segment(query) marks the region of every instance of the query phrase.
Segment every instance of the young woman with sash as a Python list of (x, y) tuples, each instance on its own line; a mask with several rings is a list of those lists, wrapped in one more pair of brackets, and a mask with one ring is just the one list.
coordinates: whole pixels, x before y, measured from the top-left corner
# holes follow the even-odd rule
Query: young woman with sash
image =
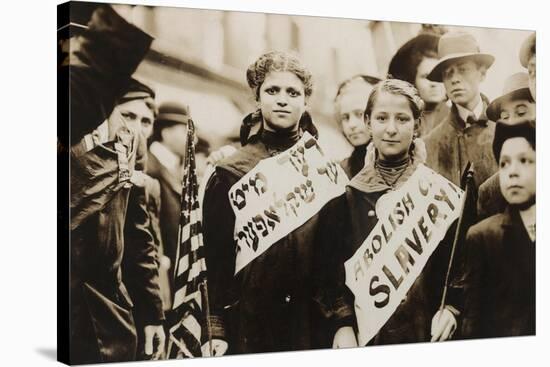
[[(348, 183), (345, 194), (328, 202), (321, 215), (321, 239), (333, 244), (333, 258), (339, 258), (338, 275), (340, 286), (348, 291), (346, 302), (349, 306), (356, 304), (357, 325), (359, 334), (365, 321), (371, 323), (374, 318), (382, 319), (381, 314), (362, 314), (357, 307), (356, 296), (347, 286), (350, 282), (346, 277), (345, 263), (352, 257), (367, 239), (382, 218), (386, 220), (393, 209), (391, 196), (397, 194), (419, 168), (428, 169), (422, 165), (426, 157), (425, 147), (419, 136), (420, 121), (424, 103), (415, 87), (407, 82), (395, 79), (387, 79), (377, 84), (369, 96), (364, 117), (372, 140), (367, 149), (364, 168)], [(368, 340), (368, 345), (374, 345), (449, 339), (456, 328), (455, 314), (459, 312), (450, 306), (439, 310), (450, 254), (450, 230), (428, 259), (425, 265), (397, 306)], [(393, 274), (380, 271), (380, 278), (373, 277), (362, 292), (371, 296), (381, 309), (399, 293), (395, 289), (406, 285), (400, 282), (412, 273), (412, 268), (419, 260), (421, 251), (408, 248), (403, 240), (404, 245), (411, 257), (391, 256), (396, 265), (397, 272)], [(405, 223), (393, 229), (393, 236), (397, 237), (400, 231), (410, 231)], [(376, 268), (375, 262), (381, 260), (372, 256), (372, 262), (365, 261), (366, 267)], [(373, 253), (365, 252), (361, 254), (362, 261)], [(387, 233), (386, 239), (389, 244), (392, 233)], [(359, 343), (366, 344), (359, 335)], [(424, 252), (428, 251), (424, 242)]]
[[(351, 325), (351, 309), (336, 309), (334, 304), (326, 304), (322, 295), (322, 282), (325, 257), (323, 249), (316, 245), (315, 237), (319, 214), (315, 214), (302, 225), (287, 234), (236, 272), (237, 242), (235, 238), (236, 217), (228, 195), (233, 186), (244, 176), (264, 160), (278, 155), (294, 146), (306, 131), (316, 138), (317, 131), (306, 109), (308, 99), (312, 93), (312, 76), (296, 57), (281, 52), (269, 52), (258, 58), (247, 70), (247, 80), (258, 104), (258, 110), (245, 117), (241, 129), (241, 148), (218, 164), (206, 187), (203, 209), (204, 239), (208, 277), (212, 347), (214, 355), (299, 350), (329, 347), (333, 341), (328, 330), (336, 330), (336, 325), (342, 327), (337, 334), (336, 346), (354, 346), (355, 339)], [(209, 346), (202, 349), (208, 354)]]

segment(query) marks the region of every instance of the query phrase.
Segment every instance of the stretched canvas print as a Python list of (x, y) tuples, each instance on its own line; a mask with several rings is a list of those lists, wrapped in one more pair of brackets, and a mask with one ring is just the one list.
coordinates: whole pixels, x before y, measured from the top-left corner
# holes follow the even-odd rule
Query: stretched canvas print
[(59, 360), (68, 364), (167, 359), (515, 336), (535, 335), (535, 158), (536, 43), (533, 31), (148, 6), (70, 2), (58, 6), (58, 283)]

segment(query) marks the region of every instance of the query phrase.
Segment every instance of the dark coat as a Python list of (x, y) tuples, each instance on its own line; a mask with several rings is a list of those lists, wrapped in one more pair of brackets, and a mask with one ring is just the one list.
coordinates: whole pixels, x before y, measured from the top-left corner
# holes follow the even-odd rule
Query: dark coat
[[(458, 113), (457, 107), (453, 104), (446, 118), (429, 133), (424, 139), (426, 145), (427, 155), (426, 165), (460, 187), (463, 170), (469, 160), (473, 163), (475, 172), (474, 179), (476, 188), (489, 177), (497, 171), (498, 166), (493, 156), (492, 145), (495, 127), (495, 123), (482, 116), (479, 121), (468, 127)], [(482, 96), (483, 102), (487, 103), (486, 97)]]
[(160, 182), (160, 208), (159, 219), (162, 243), (163, 243), (164, 254), (171, 260), (172, 270), (176, 260), (178, 233), (181, 211), (181, 202), (182, 184), (183, 176), (179, 179), (165, 167), (160, 162), (154, 154), (150, 153), (148, 156), (147, 168), (146, 173)]
[(157, 201), (150, 196), (156, 196), (150, 186), (140, 187), (134, 185), (130, 191), (124, 235), (124, 251), (122, 267), (123, 273), (123, 280), (134, 303), (133, 315), (136, 323), (138, 339), (138, 351), (143, 350), (144, 341), (143, 328), (148, 325), (160, 325), (164, 319), (163, 304), (161, 293), (159, 273), (159, 242), (155, 239), (150, 207), (151, 201)]
[(505, 210), (507, 203), (502, 194), (500, 186), (499, 176), (498, 171), (479, 186), (477, 208), (478, 220), (484, 219), (496, 214), (501, 213)]
[(363, 167), (365, 162), (364, 163), (366, 152), (366, 145), (360, 145), (362, 146), (355, 147), (351, 155), (347, 158), (341, 161), (340, 165), (344, 170), (349, 179), (355, 176)]
[(450, 111), (450, 109), (446, 102), (439, 102), (433, 109), (429, 110), (424, 110), (421, 120), (420, 127), (420, 137), (424, 137), (428, 135), (433, 129), (446, 119)]
[(530, 240), (519, 213), (508, 207), (504, 212), (490, 217), (470, 228), (467, 237), (468, 252), (466, 265), (464, 318), (462, 330), (464, 337), (472, 338), (529, 335), (535, 335), (536, 318), (535, 279), (536, 274), (535, 243)]
[[(149, 36), (125, 21), (108, 6), (97, 8), (88, 31), (83, 34), (78, 45), (71, 50), (71, 66), (57, 71), (61, 81), (69, 84), (71, 92), (70, 100), (71, 136), (59, 136), (62, 145), (71, 147), (70, 164), (71, 215), (70, 282), (70, 362), (75, 364), (134, 360), (136, 351), (136, 333), (132, 312), (132, 302), (122, 281), (121, 264), (124, 248), (124, 227), (130, 187), (129, 182), (118, 182), (119, 169), (117, 157), (112, 141), (89, 150), (84, 149), (83, 137), (98, 127), (111, 113), (118, 97), (122, 95), (130, 82), (130, 78), (147, 51), (152, 40)], [(127, 155), (129, 173), (133, 172), (134, 167), (144, 154), (140, 149), (140, 138), (130, 133)]]
[(301, 226), (276, 243), (235, 275), (235, 243), (233, 235), (235, 218), (227, 193), (233, 185), (262, 159), (270, 157), (292, 146), (293, 142), (275, 149), (257, 135), (252, 137), (247, 145), (219, 164), (207, 185), (203, 208), (204, 240), (207, 263), (213, 337), (228, 340), (230, 353), (250, 353), (312, 349), (331, 346), (332, 338), (324, 329), (329, 315), (340, 321), (351, 316), (350, 310), (336, 309), (334, 304), (323, 304), (321, 277), (326, 267), (323, 261), (329, 259), (315, 241), (316, 231), (319, 224), (319, 214), (314, 216)]
[[(375, 345), (417, 342), (425, 342), (431, 340), (431, 321), (440, 305), (450, 253), (452, 236), (455, 227), (453, 226), (433, 253), (422, 271), (409, 290), (406, 296), (393, 314), (368, 345)], [(328, 225), (324, 237), (327, 241), (339, 243), (336, 247), (344, 249), (345, 254), (339, 257), (345, 261), (351, 257), (362, 244), (376, 225), (378, 221), (375, 210), (378, 199), (391, 189), (372, 167), (365, 167), (349, 184), (344, 195), (330, 203), (331, 208), (327, 206), (324, 211), (329, 217), (328, 222), (335, 223), (337, 227)], [(398, 181), (398, 185), (403, 184), (414, 171), (417, 165), (413, 164), (409, 166), (405, 172)], [(453, 304), (459, 293), (450, 288), (449, 295), (449, 303)], [(346, 301), (349, 307), (353, 307), (353, 295), (349, 292)], [(339, 270), (340, 275), (345, 274), (342, 263)], [(342, 279), (339, 284), (345, 284)]]

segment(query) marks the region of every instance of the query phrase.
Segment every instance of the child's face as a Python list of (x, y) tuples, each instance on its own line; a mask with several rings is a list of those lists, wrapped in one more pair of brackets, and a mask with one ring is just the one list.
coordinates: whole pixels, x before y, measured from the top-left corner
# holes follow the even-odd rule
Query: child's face
[(504, 197), (509, 204), (523, 204), (535, 197), (536, 191), (536, 156), (535, 151), (524, 137), (515, 137), (505, 141), (502, 147), (499, 164), (499, 174), (501, 191)]
[(405, 157), (408, 153), (409, 148), (412, 142), (416, 122), (408, 100), (405, 96), (384, 92), (380, 92), (377, 97), (369, 118), (369, 127), (372, 132), (373, 142), (379, 153), (381, 158), (388, 160), (395, 160)]
[(521, 100), (510, 100), (503, 102), (500, 108), (500, 117), (499, 121), (501, 121), (512, 125), (520, 122), (526, 120), (534, 120), (536, 115), (535, 104), (530, 102), (527, 100), (519, 99)]

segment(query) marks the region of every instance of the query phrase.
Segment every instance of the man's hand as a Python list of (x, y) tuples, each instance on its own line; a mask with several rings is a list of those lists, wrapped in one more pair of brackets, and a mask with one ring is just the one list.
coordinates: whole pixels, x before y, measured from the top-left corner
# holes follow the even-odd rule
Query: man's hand
[(431, 331), (432, 338), (431, 339), (432, 342), (437, 341), (444, 341), (450, 339), (457, 327), (457, 322), (455, 317), (452, 312), (445, 308), (441, 311), (438, 311), (434, 316), (432, 320)]
[(339, 328), (334, 337), (333, 344), (332, 348), (346, 348), (357, 347), (358, 345), (353, 328), (349, 326)]
[[(226, 341), (219, 339), (212, 339), (212, 352), (213, 356), (220, 356), (224, 355), (227, 351), (228, 347), (228, 343)], [(201, 347), (203, 356), (207, 356), (205, 357), (211, 356), (210, 351), (210, 346), (209, 342), (207, 342)]]
[(165, 342), (165, 334), (162, 325), (149, 325), (144, 328), (145, 343), (144, 350), (146, 355), (151, 357), (152, 360), (156, 360), (160, 359), (164, 352)]

